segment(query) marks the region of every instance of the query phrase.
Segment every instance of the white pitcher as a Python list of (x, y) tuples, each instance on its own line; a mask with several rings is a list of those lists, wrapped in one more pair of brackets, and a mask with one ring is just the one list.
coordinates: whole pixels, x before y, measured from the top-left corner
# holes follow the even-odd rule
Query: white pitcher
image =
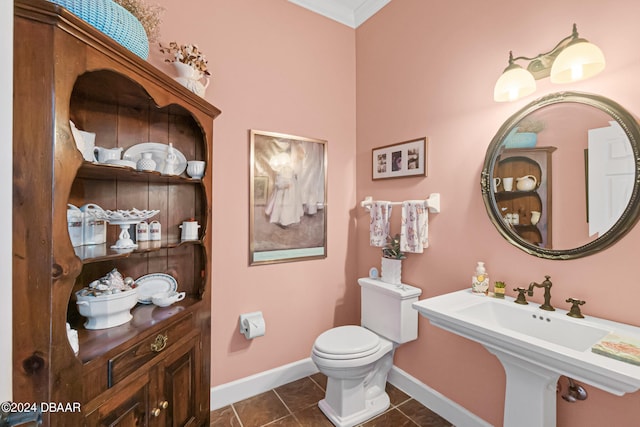
[(109, 160), (121, 160), (121, 155), (123, 148), (120, 147), (116, 148), (107, 148), (95, 146), (94, 152), (99, 163), (108, 163)]
[(516, 179), (516, 186), (517, 190), (522, 191), (532, 191), (536, 188), (537, 184), (537, 180), (535, 176), (531, 175), (527, 175)]

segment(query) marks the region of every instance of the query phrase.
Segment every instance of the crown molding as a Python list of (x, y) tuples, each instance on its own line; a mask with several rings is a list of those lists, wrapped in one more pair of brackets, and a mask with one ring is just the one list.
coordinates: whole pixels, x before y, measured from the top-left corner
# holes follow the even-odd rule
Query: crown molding
[(289, 0), (290, 2), (348, 26), (352, 28), (356, 28), (367, 20), (392, 0)]

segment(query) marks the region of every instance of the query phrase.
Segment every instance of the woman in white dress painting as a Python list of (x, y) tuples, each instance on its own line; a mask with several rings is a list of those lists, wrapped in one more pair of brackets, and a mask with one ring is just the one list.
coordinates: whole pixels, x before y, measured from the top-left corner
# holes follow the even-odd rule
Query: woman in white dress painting
[(270, 217), (270, 222), (285, 228), (293, 224), (298, 224), (304, 213), (298, 181), (298, 172), (296, 166), (299, 168), (301, 163), (296, 161), (297, 154), (295, 149), (296, 143), (290, 146), (291, 155), (286, 152), (282, 152), (274, 156), (270, 159), (269, 164), (276, 173), (273, 191), (265, 209), (265, 214)]

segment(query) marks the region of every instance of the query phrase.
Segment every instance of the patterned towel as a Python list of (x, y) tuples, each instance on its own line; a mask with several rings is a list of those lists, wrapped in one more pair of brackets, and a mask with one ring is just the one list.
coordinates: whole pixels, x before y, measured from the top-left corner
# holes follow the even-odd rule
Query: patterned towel
[(382, 247), (385, 245), (387, 236), (389, 235), (389, 222), (392, 209), (391, 202), (387, 201), (373, 201), (370, 210), (370, 246)]
[(423, 200), (403, 202), (402, 209), (400, 244), (400, 250), (404, 252), (415, 253), (423, 253), (424, 248), (428, 247), (428, 211)]

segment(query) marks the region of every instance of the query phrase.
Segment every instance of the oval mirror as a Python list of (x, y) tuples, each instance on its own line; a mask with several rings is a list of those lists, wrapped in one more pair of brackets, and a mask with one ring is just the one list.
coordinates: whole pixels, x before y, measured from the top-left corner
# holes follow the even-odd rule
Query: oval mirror
[(640, 128), (636, 119), (616, 102), (601, 96), (572, 92), (562, 92), (549, 95), (534, 101), (513, 115), (501, 126), (488, 148), (481, 176), (481, 188), (486, 209), (493, 224), (510, 243), (530, 254), (549, 259), (569, 259), (591, 255), (613, 244), (631, 229), (638, 219), (640, 208), (639, 196), (640, 190)]

